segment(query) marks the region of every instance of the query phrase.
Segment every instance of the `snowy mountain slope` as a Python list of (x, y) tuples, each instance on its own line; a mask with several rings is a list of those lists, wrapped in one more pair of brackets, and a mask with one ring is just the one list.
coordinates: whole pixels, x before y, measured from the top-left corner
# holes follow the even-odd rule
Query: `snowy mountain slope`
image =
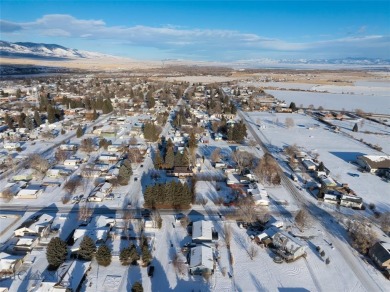
[(55, 44), (48, 44), (25, 42), (19, 42), (13, 43), (4, 41), (0, 41), (0, 56), (17, 57), (37, 58), (52, 59), (83, 59), (98, 58), (107, 57), (107, 55), (97, 53), (68, 48)]

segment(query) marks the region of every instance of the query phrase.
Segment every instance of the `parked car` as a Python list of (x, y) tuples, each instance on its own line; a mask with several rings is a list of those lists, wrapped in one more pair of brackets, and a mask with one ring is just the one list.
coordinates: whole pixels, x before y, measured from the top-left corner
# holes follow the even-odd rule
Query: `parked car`
[(154, 266), (152, 265), (148, 267), (148, 275), (149, 277), (153, 277), (154, 271)]

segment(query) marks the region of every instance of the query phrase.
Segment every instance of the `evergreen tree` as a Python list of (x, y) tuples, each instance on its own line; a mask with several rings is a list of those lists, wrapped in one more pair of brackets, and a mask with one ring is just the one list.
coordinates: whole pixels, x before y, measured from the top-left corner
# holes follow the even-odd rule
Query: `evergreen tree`
[(177, 152), (174, 156), (174, 166), (184, 166), (183, 159), (183, 154), (182, 154), (179, 152)]
[(95, 252), (96, 248), (94, 241), (88, 236), (86, 235), (81, 241), (78, 253), (78, 257), (84, 260), (90, 261), (91, 260), (92, 260), (94, 252)]
[(191, 133), (189, 137), (189, 141), (188, 144), (189, 148), (193, 148), (192, 149), (197, 147), (197, 141), (194, 133)]
[(82, 136), (83, 136), (84, 132), (83, 134), (83, 130), (80, 125), (79, 125), (76, 131), (76, 135), (78, 139), (79, 138)]
[(26, 116), (25, 119), (24, 124), (26, 128), (30, 130), (34, 129), (34, 121), (32, 117), (28, 116)]
[(131, 162), (129, 159), (125, 159), (119, 169), (118, 178), (118, 183), (121, 185), (127, 185), (132, 174), (133, 174), (132, 171)]
[(67, 255), (68, 250), (67, 249), (67, 244), (58, 237), (53, 237), (50, 241), (47, 247), (46, 253), (46, 257), (48, 262), (50, 266), (54, 268), (58, 268), (61, 264), (65, 262)]
[(154, 107), (155, 106), (155, 102), (154, 98), (152, 94), (152, 91), (148, 91), (147, 96), (147, 105), (149, 109)]
[(102, 109), (103, 113), (103, 114), (107, 114), (113, 111), (113, 107), (110, 99), (108, 98), (106, 98), (103, 103)]
[(161, 169), (163, 165), (164, 162), (162, 158), (159, 150), (157, 149), (156, 149), (154, 157), (154, 167), (157, 169)]
[(354, 132), (358, 132), (358, 125), (356, 122), (352, 130)]
[(97, 263), (102, 266), (106, 266), (110, 265), (112, 257), (111, 252), (111, 251), (106, 244), (102, 245), (97, 249), (96, 256)]
[(145, 291), (143, 289), (143, 287), (141, 283), (137, 281), (137, 282), (134, 283), (131, 289), (131, 292), (141, 292)]
[(172, 169), (174, 166), (175, 161), (175, 157), (173, 149), (173, 147), (169, 147), (167, 150), (167, 152), (165, 158), (165, 167), (168, 169)]
[(26, 114), (22, 112), (22, 114), (21, 112), (18, 118), (18, 126), (19, 128), (23, 128), (25, 124), (25, 122)]
[(234, 127), (229, 127), (227, 131), (227, 138), (229, 141), (233, 141), (234, 139)]
[(39, 112), (36, 110), (34, 113), (34, 119), (35, 123), (38, 127), (40, 126), (42, 122)]
[(133, 244), (130, 246), (122, 249), (120, 253), (119, 258), (121, 262), (124, 266), (132, 264), (133, 265), (137, 264), (136, 263), (140, 258), (138, 253), (134, 244)]
[(98, 117), (98, 115), (95, 108), (93, 111), (93, 120), (96, 120)]
[(325, 169), (323, 162), (321, 161), (318, 167), (318, 171), (324, 171)]
[(103, 98), (101, 96), (97, 98), (96, 103), (96, 109), (98, 110), (102, 110), (104, 102)]
[(150, 252), (147, 244), (146, 244), (142, 246), (142, 258), (143, 264), (144, 266), (148, 266), (150, 263), (152, 259), (152, 256)]
[(47, 107), (47, 118), (49, 123), (51, 124), (55, 122), (56, 121), (55, 116), (55, 111), (52, 105), (49, 104)]
[(293, 112), (297, 111), (297, 108), (295, 103), (293, 102), (291, 102), (289, 107)]
[(166, 148), (167, 149), (172, 148), (174, 145), (170, 137), (167, 141)]
[(14, 129), (13, 120), (8, 114), (7, 112), (5, 115), (5, 122), (7, 125), (9, 129)]

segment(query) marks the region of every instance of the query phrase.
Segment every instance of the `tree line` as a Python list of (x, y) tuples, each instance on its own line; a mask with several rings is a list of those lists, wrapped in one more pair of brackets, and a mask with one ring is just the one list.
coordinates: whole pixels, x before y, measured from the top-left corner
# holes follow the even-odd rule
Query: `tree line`
[(182, 184), (184, 183), (172, 181), (165, 184), (160, 184), (152, 185), (147, 187), (144, 193), (145, 207), (157, 208), (162, 207), (171, 206), (175, 208), (187, 208), (191, 204), (194, 195), (191, 189), (187, 183)]

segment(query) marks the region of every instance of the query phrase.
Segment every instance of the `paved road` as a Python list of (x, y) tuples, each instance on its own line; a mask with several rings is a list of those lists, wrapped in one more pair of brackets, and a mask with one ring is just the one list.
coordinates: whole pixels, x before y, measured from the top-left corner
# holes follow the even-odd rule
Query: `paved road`
[[(312, 215), (313, 219), (320, 223), (325, 231), (326, 237), (330, 239), (334, 246), (339, 250), (341, 255), (362, 285), (367, 291), (384, 291), (383, 288), (378, 285), (363, 266), (362, 261), (355, 257), (351, 248), (344, 235), (345, 232), (342, 226), (337, 223), (332, 223), (335, 219), (333, 215), (315, 205), (307, 200), (302, 193), (299, 192), (289, 178), (285, 175), (283, 171), (280, 171), (281, 175), (282, 184), (290, 193), (298, 206), (307, 210)], [(272, 155), (268, 150), (260, 138), (261, 130), (255, 131), (249, 117), (240, 110), (238, 110), (238, 114), (245, 123), (249, 131), (262, 148), (264, 152)]]

